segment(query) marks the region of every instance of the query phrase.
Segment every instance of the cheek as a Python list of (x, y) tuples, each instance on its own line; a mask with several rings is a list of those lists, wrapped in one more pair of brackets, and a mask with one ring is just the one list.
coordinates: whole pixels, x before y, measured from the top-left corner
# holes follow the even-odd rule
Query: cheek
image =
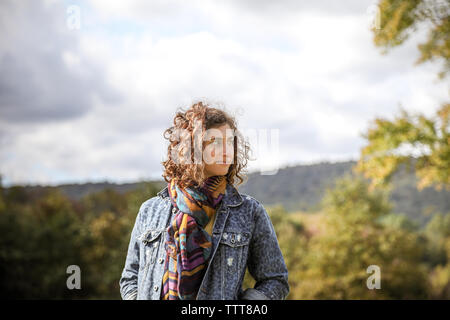
[(220, 156), (220, 152), (218, 149), (216, 154), (216, 150), (214, 148), (210, 153), (212, 158), (215, 158), (216, 156)]

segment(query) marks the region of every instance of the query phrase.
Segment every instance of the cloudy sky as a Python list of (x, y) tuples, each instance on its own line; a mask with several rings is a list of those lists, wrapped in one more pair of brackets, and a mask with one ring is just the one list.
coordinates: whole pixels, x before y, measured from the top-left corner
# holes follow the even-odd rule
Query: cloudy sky
[(284, 166), (329, 161), (356, 160), (365, 141), (361, 136), (375, 117), (394, 118), (400, 105), (409, 110), (431, 116), (448, 96), (448, 83), (438, 82), (436, 75), (441, 65), (428, 64), (413, 66), (418, 54), (416, 47), (423, 34), (417, 34), (403, 46), (383, 55), (373, 44), (370, 29), (375, 1), (354, 0), (342, 2), (333, 1), (205, 0), (179, 1), (175, 0), (127, 1), (100, 0), (86, 1), (49, 1), (1, 0), (0, 5), (0, 171), (4, 184), (41, 184), (52, 185), (75, 182), (98, 181), (124, 182), (160, 178), (167, 148), (162, 133), (170, 124), (176, 110), (202, 98), (236, 116), (240, 129), (251, 139), (253, 134), (274, 133), (273, 143), (265, 149), (253, 139), (254, 159), (247, 168), (251, 172), (280, 168)]

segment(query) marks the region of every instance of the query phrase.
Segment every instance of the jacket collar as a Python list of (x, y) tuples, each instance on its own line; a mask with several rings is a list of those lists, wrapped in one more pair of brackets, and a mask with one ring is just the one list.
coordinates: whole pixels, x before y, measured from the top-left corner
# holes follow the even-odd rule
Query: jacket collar
[[(235, 207), (241, 205), (243, 201), (242, 197), (236, 188), (232, 185), (228, 183), (226, 187), (226, 190), (225, 195), (222, 200), (228, 207)], [(169, 197), (168, 188), (167, 184), (162, 190), (157, 193), (157, 197), (158, 196), (164, 199)]]

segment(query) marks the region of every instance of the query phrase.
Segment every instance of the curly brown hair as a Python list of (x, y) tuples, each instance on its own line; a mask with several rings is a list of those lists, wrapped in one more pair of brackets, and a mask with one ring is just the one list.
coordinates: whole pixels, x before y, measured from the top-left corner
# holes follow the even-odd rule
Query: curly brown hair
[(237, 127), (235, 118), (229, 115), (226, 111), (216, 108), (211, 107), (206, 103), (199, 101), (191, 105), (186, 111), (181, 108), (177, 111), (173, 121), (173, 125), (164, 131), (163, 137), (169, 141), (167, 156), (167, 160), (162, 162), (164, 169), (162, 176), (166, 182), (176, 179), (179, 186), (183, 188), (190, 187), (198, 187), (205, 178), (204, 172), (205, 164), (202, 158), (201, 162), (194, 161), (198, 155), (199, 150), (194, 148), (194, 152), (191, 152), (191, 146), (196, 144), (202, 146), (202, 152), (206, 144), (202, 141), (206, 130), (228, 124), (232, 130), (234, 135), (234, 158), (232, 163), (229, 168), (226, 178), (229, 184), (234, 185), (235, 178), (239, 179), (238, 185), (242, 184), (246, 178), (243, 173), (249, 159), (250, 146), (245, 140)]

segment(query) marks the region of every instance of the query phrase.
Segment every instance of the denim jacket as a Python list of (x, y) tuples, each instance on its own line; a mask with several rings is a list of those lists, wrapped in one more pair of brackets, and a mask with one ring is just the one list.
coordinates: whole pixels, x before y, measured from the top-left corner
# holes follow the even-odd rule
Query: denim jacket
[[(287, 268), (271, 221), (263, 205), (251, 196), (239, 193), (235, 187), (228, 183), (225, 194), (218, 208), (212, 234), (212, 253), (197, 295), (197, 300), (211, 299), (216, 300), (255, 299), (259, 300), (272, 299), (284, 300), (289, 291)], [(133, 228), (123, 271), (119, 282), (122, 299), (160, 299), (161, 288), (165, 254), (164, 244), (168, 227), (172, 218), (176, 213), (176, 209), (171, 205), (167, 186), (155, 196), (145, 201), (140, 208)], [(242, 282), (247, 268), (256, 282), (255, 287), (243, 291)]]

